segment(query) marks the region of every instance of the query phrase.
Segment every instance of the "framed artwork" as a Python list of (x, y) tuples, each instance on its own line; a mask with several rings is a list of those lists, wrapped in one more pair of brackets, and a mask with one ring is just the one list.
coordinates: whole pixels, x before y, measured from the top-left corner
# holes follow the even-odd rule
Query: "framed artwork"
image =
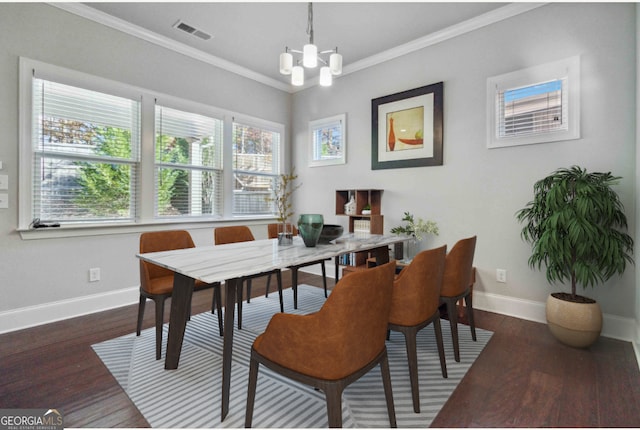
[(372, 170), (443, 165), (443, 81), (434, 84), (374, 99), (372, 101)]
[(309, 166), (313, 167), (342, 164), (346, 164), (346, 113), (334, 116), (309, 122), (309, 138), (310, 142), (309, 151)]

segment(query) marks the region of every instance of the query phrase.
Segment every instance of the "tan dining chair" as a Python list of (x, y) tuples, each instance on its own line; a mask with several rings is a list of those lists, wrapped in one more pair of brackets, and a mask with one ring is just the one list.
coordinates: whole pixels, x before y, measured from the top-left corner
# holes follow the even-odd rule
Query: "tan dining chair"
[(375, 268), (346, 276), (340, 280), (320, 310), (310, 315), (277, 314), (272, 317), (265, 331), (257, 337), (252, 346), (250, 364), (245, 427), (251, 427), (259, 367), (260, 363), (276, 373), (321, 390), (326, 396), (329, 427), (342, 427), (342, 413), (341, 398), (342, 390), (380, 364), (390, 425), (396, 428), (396, 422), (387, 352), (385, 343), (395, 270), (395, 261)]
[[(327, 287), (326, 272), (325, 259), (315, 261), (302, 264), (295, 266), (290, 266), (289, 268), (292, 274), (292, 284), (294, 304), (294, 309), (298, 309), (298, 270), (303, 267), (307, 267), (313, 265), (320, 264), (321, 266), (322, 275), (325, 298), (328, 296)], [(268, 224), (268, 235), (269, 239), (274, 239), (278, 237), (278, 223)], [(295, 226), (291, 225), (294, 237), (299, 233)], [(270, 276), (267, 281), (267, 288), (266, 295), (268, 296), (270, 280)]]
[(423, 328), (433, 323), (440, 362), (442, 376), (447, 379), (447, 373), (439, 309), (440, 294), (445, 267), (446, 245), (435, 249), (422, 251), (413, 258), (412, 262), (399, 273), (394, 282), (389, 320), (389, 330), (403, 333), (405, 340), (412, 394), (414, 412), (420, 413), (417, 343), (417, 334)]
[[(227, 226), (225, 227), (218, 227), (214, 229), (214, 241), (215, 245), (235, 243), (251, 241), (256, 240), (248, 226)], [(250, 303), (251, 291), (251, 280), (259, 277), (268, 276), (275, 274), (277, 278), (280, 306), (281, 312), (284, 312), (284, 308), (282, 288), (281, 271), (279, 268), (274, 270), (250, 276), (243, 277), (238, 290), (238, 329), (241, 329), (242, 325), (243, 284), (246, 282), (247, 290), (247, 303)]]
[(456, 302), (461, 299), (465, 301), (467, 316), (472, 336), (473, 341), (477, 341), (474, 320), (471, 289), (473, 273), (473, 262), (477, 236), (459, 240), (448, 253), (446, 259), (443, 283), (440, 295), (441, 303), (446, 303), (447, 314), (450, 322), (455, 361), (460, 362), (460, 354), (458, 332), (458, 313), (456, 307)]
[[(151, 298), (155, 303), (156, 353), (156, 360), (161, 359), (161, 350), (165, 300), (171, 296), (173, 291), (174, 271), (140, 260), (140, 295), (136, 335), (140, 337), (145, 308), (146, 300)], [(139, 253), (146, 253), (191, 248), (195, 246), (190, 234), (184, 230), (173, 230), (141, 233), (139, 244)], [(212, 313), (217, 309), (218, 321), (220, 335), (223, 336), (222, 308), (220, 283), (209, 284), (196, 280), (194, 290), (213, 288)]]

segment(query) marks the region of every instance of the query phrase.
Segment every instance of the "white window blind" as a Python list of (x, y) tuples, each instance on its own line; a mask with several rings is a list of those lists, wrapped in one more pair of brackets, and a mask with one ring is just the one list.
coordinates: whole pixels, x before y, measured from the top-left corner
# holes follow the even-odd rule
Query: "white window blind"
[(568, 129), (568, 122), (567, 77), (509, 90), (497, 91), (497, 114), (498, 120), (496, 124), (497, 128), (496, 132), (499, 137), (520, 136)]
[(239, 123), (234, 121), (232, 134), (233, 144), (233, 175), (234, 179), (233, 194), (233, 215), (266, 215), (275, 213), (275, 209), (268, 199), (273, 193), (273, 185), (279, 174), (279, 165), (281, 141), (281, 133), (261, 126)]
[(155, 212), (158, 217), (211, 216), (221, 216), (223, 199), (222, 146), (223, 120), (159, 105), (156, 105), (155, 112), (156, 135), (155, 156), (155, 187), (156, 193)]
[(38, 219), (42, 222), (87, 222), (132, 221), (135, 217), (136, 186), (139, 167), (140, 131), (140, 105), (139, 101), (33, 77), (32, 83), (32, 151), (33, 167), (32, 214), (34, 220)]

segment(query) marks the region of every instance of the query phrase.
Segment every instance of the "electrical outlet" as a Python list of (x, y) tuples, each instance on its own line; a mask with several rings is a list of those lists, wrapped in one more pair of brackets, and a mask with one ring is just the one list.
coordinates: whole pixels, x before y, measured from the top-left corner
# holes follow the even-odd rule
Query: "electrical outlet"
[(90, 268), (89, 271), (89, 281), (92, 282), (96, 282), (100, 281), (101, 277), (100, 268)]
[(504, 283), (508, 282), (507, 281), (507, 273), (506, 269), (496, 269), (496, 278), (497, 282)]

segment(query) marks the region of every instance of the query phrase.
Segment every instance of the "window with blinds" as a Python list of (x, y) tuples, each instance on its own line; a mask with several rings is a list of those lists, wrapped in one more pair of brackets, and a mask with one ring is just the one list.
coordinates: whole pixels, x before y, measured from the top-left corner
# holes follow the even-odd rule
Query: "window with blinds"
[(223, 195), (222, 152), (222, 143), (223, 121), (219, 119), (158, 105), (156, 105), (155, 112), (156, 131), (155, 136), (155, 213), (157, 217), (214, 216), (221, 216)]
[(273, 195), (273, 186), (279, 174), (281, 142), (281, 132), (258, 126), (234, 121), (232, 129), (233, 171), (233, 215), (266, 215), (275, 213), (274, 204), (267, 199)]
[(45, 222), (80, 222), (133, 221), (136, 215), (136, 187), (139, 168), (140, 138), (140, 105), (139, 101), (37, 78), (32, 79), (32, 186), (32, 218)]
[(567, 78), (565, 78), (509, 90), (498, 91), (497, 95), (498, 99), (497, 103), (498, 111), (497, 133), (499, 137), (518, 136), (568, 129), (567, 100)]
[(493, 77), (487, 80), (487, 146), (491, 148), (575, 139), (580, 138), (580, 67), (579, 56), (553, 62)]
[(153, 223), (196, 223), (219, 219), (248, 218), (268, 218), (276, 212), (267, 197), (272, 195), (275, 181), (282, 170), (284, 125), (249, 116), (234, 117), (233, 121), (223, 121), (237, 114), (221, 108), (180, 98), (73, 70), (21, 57), (19, 61), (19, 159), (18, 228), (22, 233), (46, 224), (58, 223), (62, 232), (67, 226), (84, 227), (71, 229), (61, 235), (91, 234), (92, 229), (112, 226)]

